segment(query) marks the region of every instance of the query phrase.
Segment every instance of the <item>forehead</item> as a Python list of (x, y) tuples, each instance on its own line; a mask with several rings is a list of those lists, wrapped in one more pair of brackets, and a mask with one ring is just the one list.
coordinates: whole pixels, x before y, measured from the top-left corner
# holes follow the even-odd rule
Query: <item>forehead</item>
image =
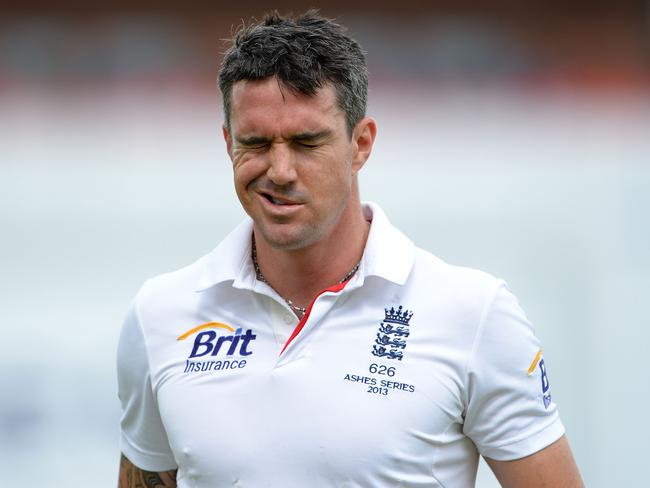
[(240, 81), (234, 84), (231, 94), (231, 129), (234, 134), (277, 135), (285, 135), (325, 129), (335, 130), (345, 125), (345, 117), (343, 111), (339, 108), (335, 89), (330, 85), (326, 85), (311, 96), (295, 92), (283, 85), (274, 77), (263, 80), (255, 81)]

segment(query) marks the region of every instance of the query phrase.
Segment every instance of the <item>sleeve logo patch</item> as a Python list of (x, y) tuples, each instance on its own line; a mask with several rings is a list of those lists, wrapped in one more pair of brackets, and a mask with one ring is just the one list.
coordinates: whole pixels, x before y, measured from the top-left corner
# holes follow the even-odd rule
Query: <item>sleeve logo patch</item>
[(538, 366), (541, 374), (541, 386), (543, 401), (545, 407), (547, 410), (552, 401), (549, 382), (546, 367), (544, 360), (542, 356), (542, 350), (540, 349), (535, 357), (528, 370), (528, 375), (531, 376), (535, 371)]

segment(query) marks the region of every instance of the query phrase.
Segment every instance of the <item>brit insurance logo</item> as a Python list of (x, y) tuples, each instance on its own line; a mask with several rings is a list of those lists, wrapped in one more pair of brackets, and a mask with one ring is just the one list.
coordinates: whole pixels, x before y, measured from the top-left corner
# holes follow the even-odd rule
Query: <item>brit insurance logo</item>
[(414, 313), (405, 309), (400, 305), (396, 310), (393, 306), (389, 309), (385, 309), (385, 319), (380, 323), (378, 332), (372, 350), (374, 356), (392, 359), (402, 360), (405, 348), (407, 344), (406, 339), (410, 335), (409, 326), (409, 322)]
[(234, 328), (227, 324), (216, 322), (208, 322), (192, 328), (178, 337), (176, 341), (183, 341), (194, 336), (193, 344), (185, 365), (184, 373), (195, 373), (199, 372), (232, 370), (245, 368), (247, 364), (247, 358), (253, 354), (251, 343), (257, 338), (251, 329), (247, 329), (244, 333), (242, 328)]

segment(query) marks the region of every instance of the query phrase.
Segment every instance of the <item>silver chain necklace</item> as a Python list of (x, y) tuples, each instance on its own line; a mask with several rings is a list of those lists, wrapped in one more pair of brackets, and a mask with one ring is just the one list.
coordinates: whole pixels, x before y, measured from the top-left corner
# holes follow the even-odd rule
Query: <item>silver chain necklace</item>
[[(262, 282), (273, 288), (271, 284), (267, 280), (262, 273), (258, 263), (255, 240), (253, 238), (252, 249), (252, 260), (257, 279)], [(298, 307), (289, 299), (284, 297), (278, 293), (298, 318), (302, 318), (306, 313), (308, 307)], [(358, 270), (360, 266), (360, 261), (338, 282), (341, 284), (349, 280)]]

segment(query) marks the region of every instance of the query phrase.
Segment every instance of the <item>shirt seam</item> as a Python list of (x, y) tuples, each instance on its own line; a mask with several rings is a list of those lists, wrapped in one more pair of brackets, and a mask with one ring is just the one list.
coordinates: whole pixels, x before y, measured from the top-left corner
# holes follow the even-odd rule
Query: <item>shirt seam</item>
[(487, 450), (485, 448), (486, 446), (482, 446), (481, 451), (490, 450), (498, 450), (511, 445), (520, 443), (527, 440), (538, 436), (547, 430), (555, 426), (556, 424), (561, 422), (559, 415), (555, 415), (552, 422), (533, 432), (518, 438), (511, 439), (498, 444), (487, 446)]
[(143, 325), (142, 317), (140, 311), (140, 298), (144, 291), (144, 288), (149, 284), (150, 280), (146, 280), (142, 286), (140, 292), (136, 298), (135, 303), (135, 314), (137, 323), (141, 334), (145, 351), (145, 356), (147, 364), (147, 374), (150, 380), (153, 400), (154, 399), (156, 408), (158, 408), (157, 394), (154, 388), (151, 367), (150, 349)]
[[(436, 465), (438, 465), (437, 459), (435, 455), (442, 447), (439, 443), (436, 447), (433, 453), (434, 455), (434, 460), (431, 467), (431, 474), (434, 479), (440, 486), (440, 488), (446, 488), (445, 484), (441, 482), (439, 478), (436, 474)], [(447, 426), (444, 430), (441, 437), (444, 438), (449, 430), (451, 429), (456, 421), (456, 419), (451, 419)]]
[(474, 338), (471, 350), (466, 363), (463, 376), (465, 384), (463, 390), (463, 398), (466, 410), (469, 404), (468, 388), (469, 380), (469, 371), (477, 350), (485, 328), (485, 324), (490, 310), (502, 285), (502, 280), (497, 280), (495, 288), (484, 304)]

